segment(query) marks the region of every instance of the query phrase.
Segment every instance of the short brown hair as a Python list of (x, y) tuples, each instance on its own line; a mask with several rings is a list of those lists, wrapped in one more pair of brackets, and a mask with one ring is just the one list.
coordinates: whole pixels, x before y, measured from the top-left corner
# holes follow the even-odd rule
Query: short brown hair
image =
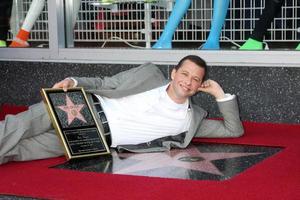
[(181, 67), (184, 62), (184, 61), (188, 60), (192, 62), (201, 68), (203, 68), (205, 70), (205, 74), (203, 78), (203, 81), (207, 79), (208, 77), (208, 70), (206, 62), (200, 57), (196, 55), (189, 55), (184, 57), (178, 62), (178, 63), (175, 67), (176, 72), (180, 67)]

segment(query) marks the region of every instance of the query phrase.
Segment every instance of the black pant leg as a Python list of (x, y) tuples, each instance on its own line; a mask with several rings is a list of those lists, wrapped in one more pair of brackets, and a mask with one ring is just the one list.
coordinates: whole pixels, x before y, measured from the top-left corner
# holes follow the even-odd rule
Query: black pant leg
[(262, 41), (265, 35), (268, 28), (273, 20), (274, 20), (275, 16), (280, 10), (284, 2), (284, 0), (266, 0), (265, 5), (265, 7), (261, 15), (260, 16), (259, 20), (256, 24), (255, 28), (252, 34), (251, 38), (256, 40), (258, 41)]

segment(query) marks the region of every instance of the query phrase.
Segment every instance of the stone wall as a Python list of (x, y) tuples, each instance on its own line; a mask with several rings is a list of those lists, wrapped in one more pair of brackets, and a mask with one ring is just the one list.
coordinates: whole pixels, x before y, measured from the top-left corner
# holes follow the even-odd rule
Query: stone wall
[[(209, 77), (219, 82), (227, 93), (236, 94), (238, 97), (241, 115), (242, 120), (247, 121), (263, 122), (284, 123), (300, 123), (300, 68), (290, 67), (249, 67), (245, 66), (241, 67), (229, 66), (211, 66), (209, 69)], [(70, 76), (108, 76), (133, 67), (138, 65), (85, 64), (81, 63), (63, 63), (31, 62), (0, 61), (0, 78), (1, 82), (0, 89), (1, 94), (0, 99), (0, 104), (5, 103), (20, 105), (30, 105), (41, 100), (41, 96), (39, 92), (42, 87), (51, 87), (56, 82)], [(209, 112), (209, 117), (220, 117), (213, 98), (205, 94), (198, 94), (195, 98), (196, 102)], [(160, 68), (164, 73), (167, 78), (173, 66), (161, 65)]]

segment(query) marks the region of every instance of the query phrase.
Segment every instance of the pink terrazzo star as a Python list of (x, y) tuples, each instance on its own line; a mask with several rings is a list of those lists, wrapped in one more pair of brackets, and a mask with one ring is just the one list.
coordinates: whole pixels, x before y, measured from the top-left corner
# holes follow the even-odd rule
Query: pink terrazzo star
[(73, 121), (76, 118), (86, 123), (88, 123), (87, 122), (80, 112), (81, 110), (84, 106), (84, 104), (79, 104), (75, 105), (71, 100), (67, 94), (66, 97), (66, 105), (60, 106), (56, 106), (60, 109), (66, 112), (67, 114), (68, 121), (68, 125), (70, 125)]
[(141, 161), (136, 164), (113, 172), (115, 174), (128, 174), (139, 171), (149, 170), (156, 169), (164, 167), (181, 167), (186, 169), (195, 170), (212, 174), (219, 175), (223, 176), (224, 175), (211, 161), (224, 159), (241, 157), (261, 154), (263, 153), (237, 153), (215, 152), (207, 152), (203, 153), (198, 150), (194, 145), (186, 149), (175, 149), (168, 152), (158, 153), (146, 153), (138, 154), (126, 153), (122, 153), (117, 156)]

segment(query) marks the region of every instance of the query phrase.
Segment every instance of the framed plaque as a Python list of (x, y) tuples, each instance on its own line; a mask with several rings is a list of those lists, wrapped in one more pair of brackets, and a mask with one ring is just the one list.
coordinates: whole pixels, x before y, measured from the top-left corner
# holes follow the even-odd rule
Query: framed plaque
[(68, 160), (76, 158), (95, 156), (105, 154), (109, 154), (110, 152), (109, 148), (105, 140), (105, 136), (96, 119), (83, 88), (72, 88), (67, 90), (67, 93), (61, 89), (43, 88), (41, 92), (53, 125), (64, 146), (66, 156)]

